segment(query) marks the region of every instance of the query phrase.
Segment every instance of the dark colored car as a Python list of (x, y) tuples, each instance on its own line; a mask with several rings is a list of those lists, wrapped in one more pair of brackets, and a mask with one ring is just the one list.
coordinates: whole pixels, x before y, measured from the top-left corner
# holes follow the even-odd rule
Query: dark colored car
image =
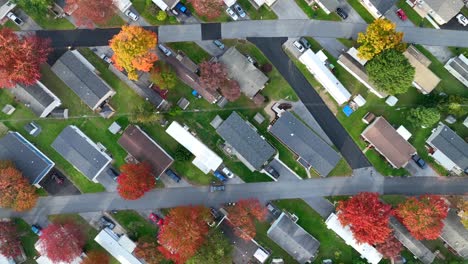
[(225, 190), (225, 185), (223, 184), (218, 184), (212, 183), (210, 186), (210, 192), (226, 191)]
[(99, 221), (101, 228), (106, 228), (106, 227), (112, 230), (113, 229), (115, 228), (115, 224), (112, 220), (105, 216), (102, 216)]
[(179, 2), (180, 3), (177, 3), (174, 9), (175, 9), (180, 12), (183, 13), (188, 16), (191, 16), (191, 14), (189, 10), (183, 3)]
[(117, 181), (119, 174), (119, 172), (113, 168), (111, 166), (109, 169), (109, 174), (115, 182), (116, 181)]
[(215, 171), (214, 173), (215, 177), (219, 179), (220, 181), (224, 182), (228, 180), (227, 177), (222, 174), (218, 171)]
[(415, 162), (419, 167), (424, 169), (427, 168), (427, 164), (426, 163), (419, 155), (416, 154), (412, 156), (413, 161), (415, 161)]
[(149, 216), (150, 220), (159, 226), (161, 226), (165, 223), (164, 222), (163, 218), (162, 218), (156, 214), (155, 213), (151, 213)]
[(217, 219), (221, 217), (221, 213), (215, 208), (214, 207), (210, 207), (210, 212), (215, 220), (216, 219)]
[(346, 19), (348, 16), (348, 15), (342, 8), (338, 8), (337, 7), (336, 12), (342, 19)]
[(276, 179), (277, 179), (281, 176), (280, 175), (274, 168), (270, 166), (266, 166), (265, 168), (265, 172), (266, 171), (272, 176)]
[(170, 169), (167, 169), (165, 172), (167, 176), (173, 180), (178, 183), (178, 181), (179, 183), (181, 179), (180, 176), (178, 176), (175, 172)]
[(303, 45), (305, 49), (307, 49), (311, 48), (311, 45), (306, 38), (302, 37), (299, 39), (299, 42)]
[(33, 224), (31, 227), (32, 232), (37, 235), (40, 236), (42, 235), (42, 229), (39, 225)]

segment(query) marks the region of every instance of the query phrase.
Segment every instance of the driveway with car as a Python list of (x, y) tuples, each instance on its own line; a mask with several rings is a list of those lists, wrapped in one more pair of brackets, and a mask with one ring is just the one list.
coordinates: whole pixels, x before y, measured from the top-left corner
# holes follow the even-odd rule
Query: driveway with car
[(77, 195), (81, 194), (78, 188), (74, 186), (74, 185), (63, 173), (56, 168), (53, 168), (49, 173), (49, 174), (44, 177), (40, 183), (41, 186), (51, 195)]

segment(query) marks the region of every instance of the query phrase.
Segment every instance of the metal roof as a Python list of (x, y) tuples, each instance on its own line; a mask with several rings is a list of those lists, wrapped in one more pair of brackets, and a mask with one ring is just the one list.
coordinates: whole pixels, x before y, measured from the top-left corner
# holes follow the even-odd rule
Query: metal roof
[(28, 86), (18, 84), (13, 88), (9, 90), (17, 99), (28, 106), (36, 115), (40, 117), (44, 117), (48, 115), (52, 110), (61, 105), (60, 99), (44, 86), (41, 82), (37, 81), (35, 84)]
[(427, 143), (439, 150), (453, 162), (463, 170), (468, 169), (468, 143), (467, 143), (451, 129), (443, 123), (439, 123), (439, 126), (435, 130), (432, 135), (428, 138)]

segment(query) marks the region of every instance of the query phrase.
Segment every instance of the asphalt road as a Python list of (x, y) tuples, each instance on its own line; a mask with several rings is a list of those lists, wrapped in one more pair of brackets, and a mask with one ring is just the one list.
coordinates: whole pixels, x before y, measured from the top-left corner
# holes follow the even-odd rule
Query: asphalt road
[(372, 166), (365, 156), (333, 114), (325, 104), (319, 95), (289, 58), (282, 50), (282, 45), (286, 40), (286, 38), (249, 38), (248, 40), (255, 44), (267, 57), (291, 86), (309, 111), (314, 116), (316, 120), (353, 169)]
[[(329, 38), (357, 38), (357, 33), (365, 31), (367, 24), (363, 23), (357, 23), (326, 21), (302, 19), (294, 20), (249, 20), (221, 23), (214, 23), (209, 26), (202, 26), (202, 24), (194, 24), (155, 26), (145, 28), (158, 33), (160, 42), (199, 41), (204, 40), (221, 38), (226, 39), (242, 39), (250, 37), (268, 38), (275, 37), (296, 37), (305, 36)], [(108, 45), (109, 39), (119, 31), (119, 28), (109, 28), (107, 29), (92, 29), (24, 31), (27, 32), (35, 32), (38, 36), (51, 38), (53, 47), (63, 48), (69, 46), (103, 46)], [(439, 46), (449, 46), (468, 47), (468, 31), (442, 30), (403, 26), (398, 26), (397, 30), (404, 32), (404, 41), (410, 43), (414, 43)]]
[(41, 197), (33, 210), (26, 212), (14, 212), (0, 208), (0, 217), (32, 217), (40, 215), (47, 215), (67, 213), (79, 213), (111, 210), (112, 209), (122, 210), (126, 209), (141, 210), (159, 208), (170, 208), (185, 205), (195, 205), (202, 204), (208, 206), (215, 206), (229, 202), (247, 198), (257, 198), (263, 200), (269, 200), (316, 197), (321, 196), (352, 195), (365, 191), (386, 194), (416, 195), (427, 194), (467, 194), (468, 178), (416, 177), (408, 178), (383, 178), (365, 181), (357, 177), (334, 177), (330, 178), (302, 180), (299, 184), (295, 181), (250, 183), (227, 185), (224, 192), (209, 193), (208, 187), (187, 187), (158, 189), (150, 192), (140, 199), (135, 201), (122, 200), (116, 192), (108, 192), (78, 195)]

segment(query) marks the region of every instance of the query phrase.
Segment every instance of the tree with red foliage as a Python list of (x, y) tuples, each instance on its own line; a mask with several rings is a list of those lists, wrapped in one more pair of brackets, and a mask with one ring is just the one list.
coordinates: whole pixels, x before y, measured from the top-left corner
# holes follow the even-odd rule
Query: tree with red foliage
[(205, 240), (209, 229), (207, 223), (213, 220), (211, 215), (209, 209), (203, 206), (184, 206), (182, 207), (172, 208), (166, 216), (164, 223), (159, 232), (158, 239), (160, 245), (159, 249), (164, 256), (168, 259), (170, 259), (177, 263), (183, 263), (191, 257), (194, 256), (199, 248)]
[(145, 238), (138, 240), (138, 244), (135, 250), (135, 255), (139, 258), (144, 259), (147, 264), (159, 264), (165, 259), (163, 255), (158, 249), (158, 245), (157, 241), (153, 238), (150, 240), (146, 238)]
[(83, 251), (86, 240), (82, 227), (70, 219), (61, 223), (53, 223), (43, 229), (39, 240), (40, 246), (40, 253), (54, 262), (71, 262), (79, 256)]
[(404, 225), (417, 240), (433, 240), (438, 238), (443, 228), (443, 219), (447, 218), (448, 210), (448, 205), (442, 197), (435, 195), (423, 195), (418, 198), (412, 197), (409, 198), (398, 206), (396, 210), (396, 215)]
[(14, 33), (11, 29), (3, 28), (0, 32), (0, 88), (13, 88), (18, 83), (26, 85), (32, 85), (41, 77), (39, 66), (47, 61), (47, 56), (51, 51), (50, 44), (50, 40), (46, 40), (32, 35), (26, 35), (21, 37)]
[(12, 221), (8, 220), (6, 221), (0, 221), (0, 254), (6, 257), (14, 258), (21, 255), (21, 242), (18, 235), (18, 232), (15, 225)]
[(249, 240), (253, 238), (256, 234), (255, 219), (259, 221), (264, 221), (266, 217), (267, 211), (265, 207), (256, 199), (246, 199), (244, 200), (239, 200), (235, 205), (230, 207), (227, 209), (228, 213), (229, 224), (234, 227), (235, 234), (241, 238), (245, 240)]
[(85, 254), (87, 255), (81, 263), (82, 264), (107, 264), (110, 262), (110, 258), (108, 254), (106, 252), (102, 251), (98, 251), (94, 250), (96, 251), (91, 251)]
[(240, 97), (241, 93), (239, 84), (238, 82), (234, 80), (230, 80), (226, 79), (225, 81), (220, 88), (221, 88), (221, 93), (227, 100), (231, 101), (231, 102), (236, 100)]
[(36, 204), (38, 197), (33, 186), (31, 186), (27, 179), (23, 176), (21, 172), (14, 167), (13, 163), (9, 162), (2, 161), (0, 164), (0, 207), (11, 208), (16, 211), (21, 211), (28, 210), (34, 207)]
[(223, 64), (216, 62), (203, 61), (199, 66), (200, 73), (200, 77), (199, 79), (202, 85), (204, 85), (207, 89), (211, 91), (216, 91), (224, 83), (227, 78), (227, 73), (226, 69)]
[(148, 191), (155, 187), (156, 182), (155, 178), (152, 172), (152, 168), (150, 164), (146, 162), (136, 164), (125, 164), (121, 166), (121, 173), (117, 179), (118, 185), (117, 189), (120, 196), (125, 199), (130, 200), (135, 200), (140, 198)]
[(273, 67), (270, 63), (266, 63), (262, 65), (261, 68), (262, 72), (266, 73), (270, 73), (273, 69)]
[(115, 13), (115, 7), (112, 0), (66, 0), (65, 12), (71, 13), (75, 21), (78, 26), (83, 26), (89, 28), (94, 28), (94, 23), (98, 24), (102, 24), (108, 21), (112, 18)]
[(188, 0), (188, 1), (193, 7), (196, 13), (200, 16), (206, 17), (209, 20), (219, 17), (221, 14), (223, 5), (223, 1), (221, 0)]
[(383, 243), (377, 244), (376, 248), (385, 258), (389, 259), (393, 259), (397, 257), (403, 249), (403, 245), (396, 239), (394, 235), (389, 235), (385, 241)]
[(362, 192), (345, 201), (340, 201), (337, 206), (338, 218), (342, 225), (345, 226), (349, 225), (354, 237), (358, 243), (368, 243), (372, 245), (375, 244), (383, 243), (390, 234), (392, 229), (389, 226), (389, 217), (391, 216), (392, 212), (391, 206), (385, 204), (380, 201), (377, 193)]

